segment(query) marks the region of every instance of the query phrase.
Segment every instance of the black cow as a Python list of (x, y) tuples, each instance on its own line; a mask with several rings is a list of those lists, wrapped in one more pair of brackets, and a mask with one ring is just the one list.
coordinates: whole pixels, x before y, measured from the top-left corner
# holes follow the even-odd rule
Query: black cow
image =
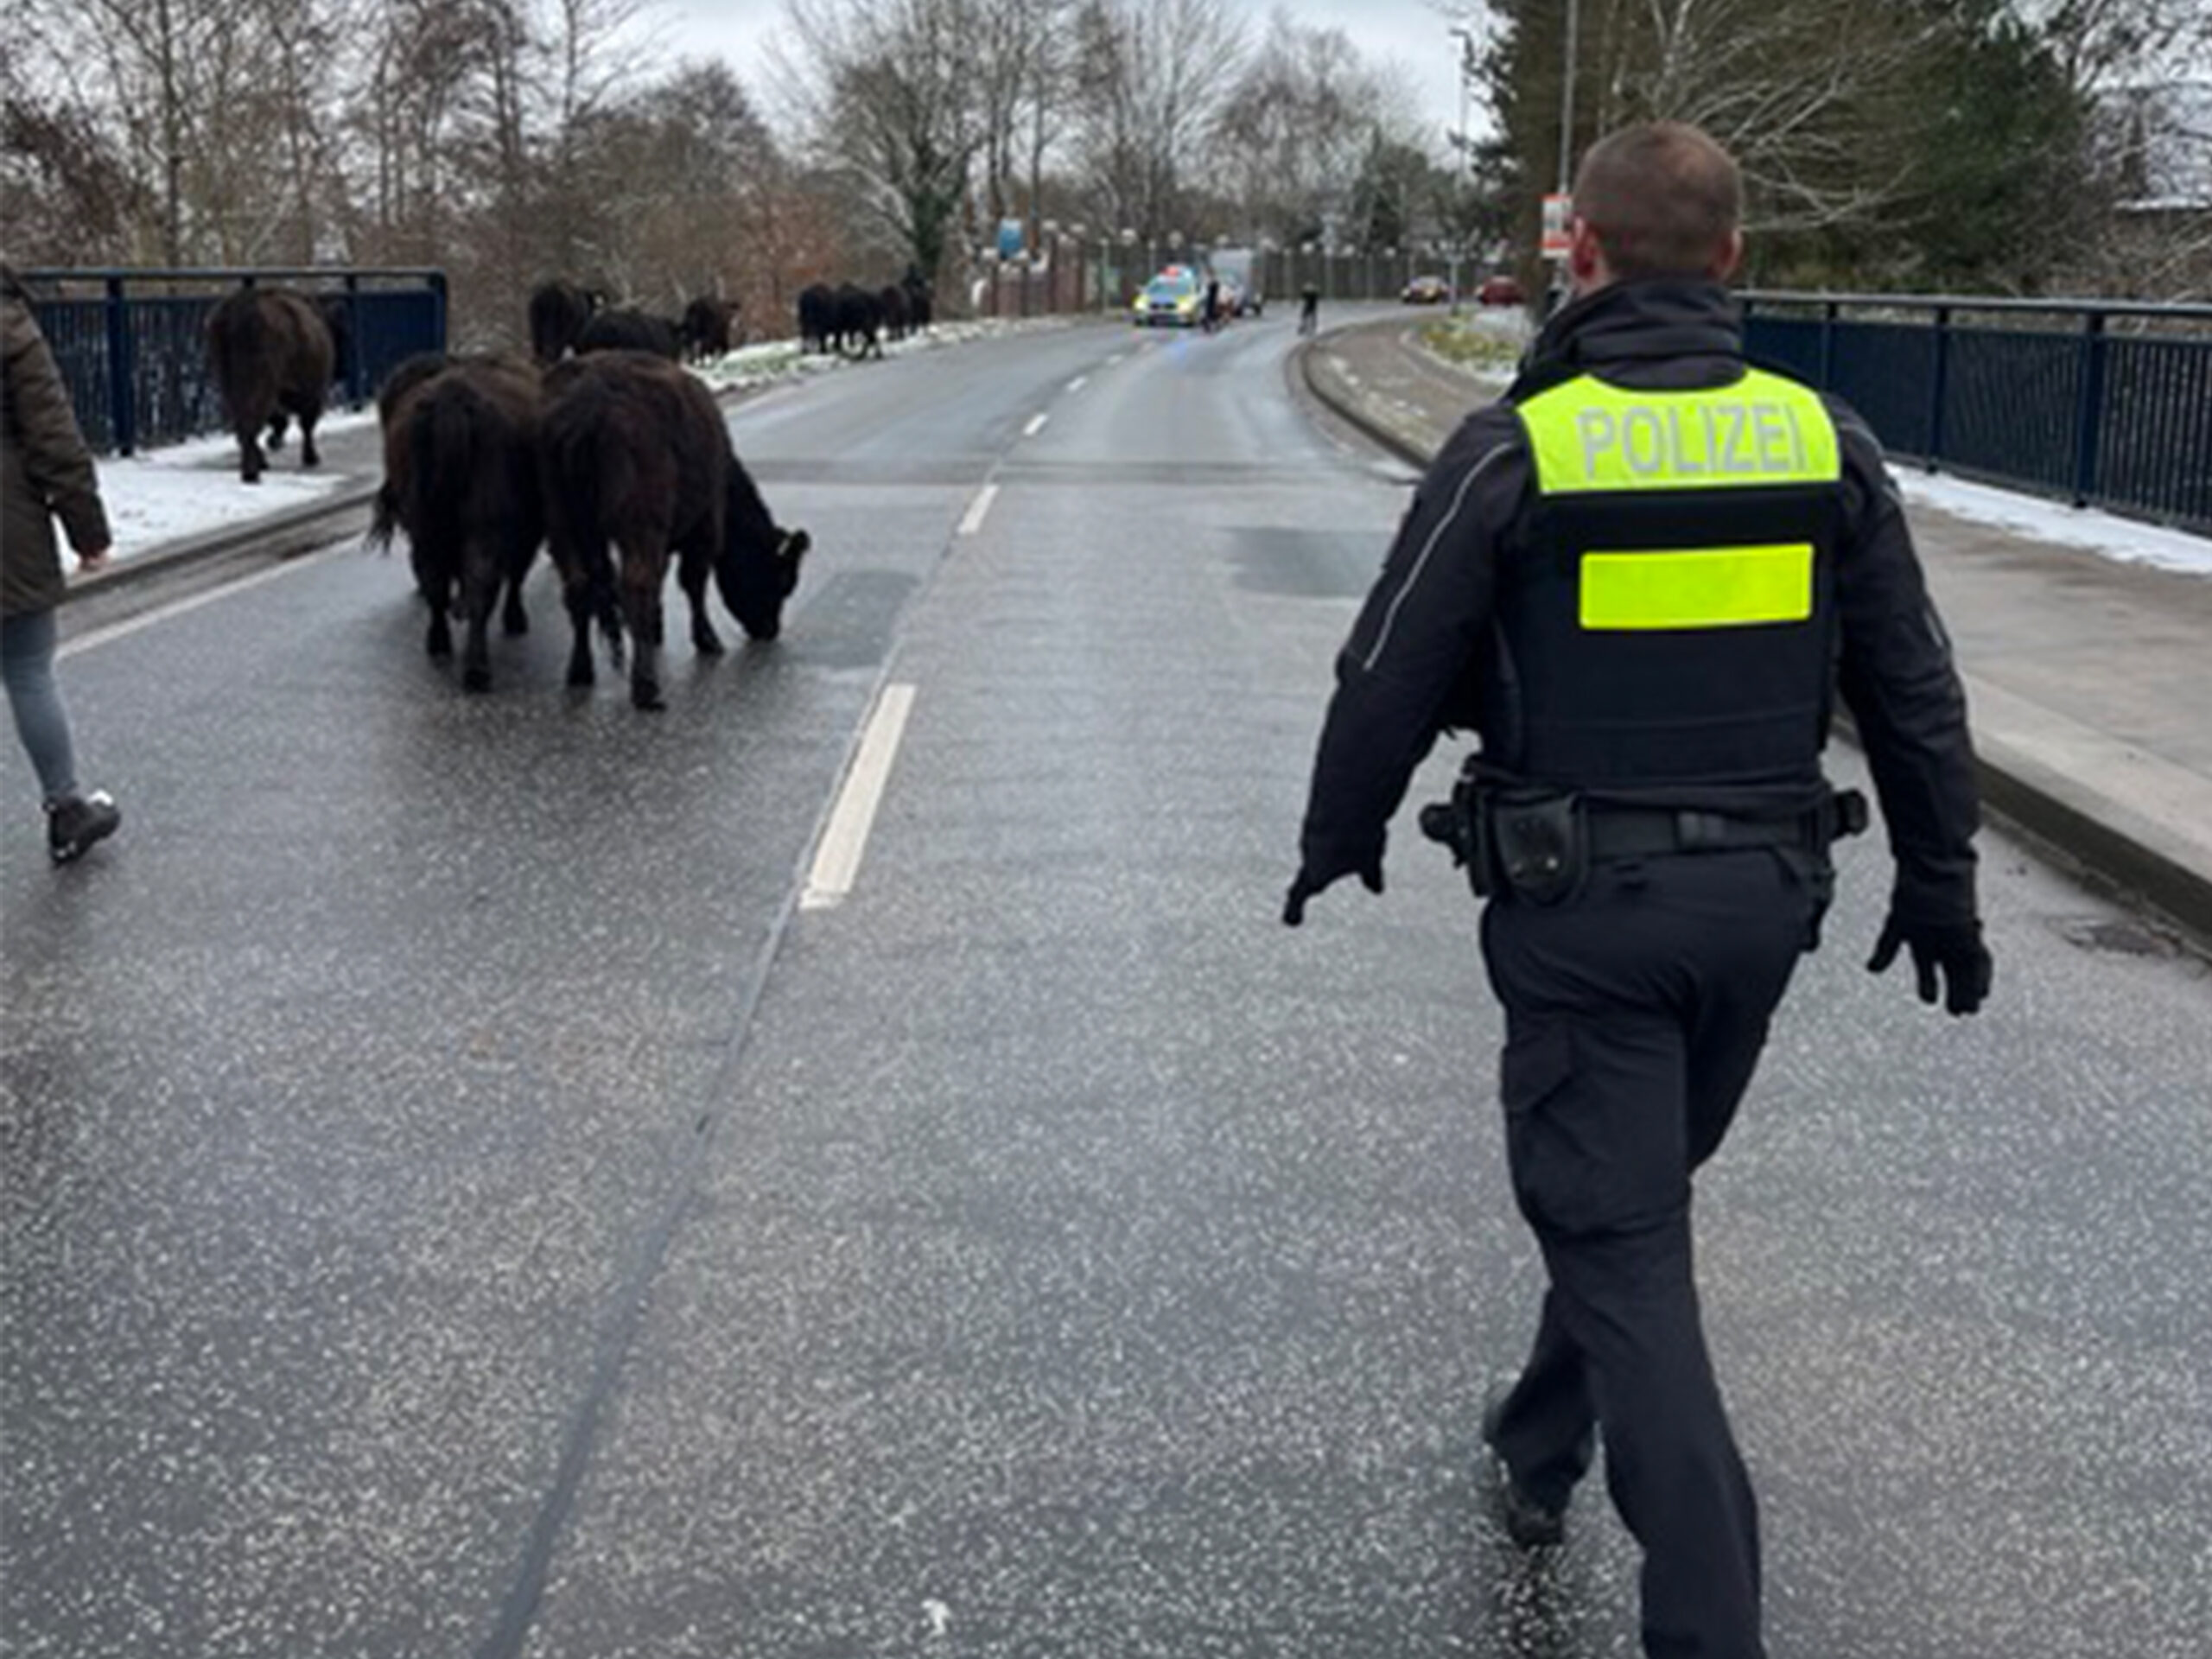
[(798, 331), (804, 353), (819, 351), (826, 353), (834, 349), (836, 327), (836, 302), (835, 292), (826, 284), (816, 283), (801, 291), (797, 304)]
[(718, 298), (702, 296), (691, 300), (685, 308), (680, 327), (682, 346), (687, 360), (700, 361), (720, 358), (732, 348), (732, 324), (737, 307)]
[(704, 385), (686, 371), (645, 353), (607, 351), (581, 357), (549, 374), (541, 454), (552, 556), (561, 573), (575, 636), (567, 679), (571, 686), (588, 686), (595, 678), (589, 636), (594, 620), (607, 629), (616, 590), (631, 646), (631, 699), (639, 709), (664, 709), (658, 664), (663, 639), (662, 592), (671, 551), (678, 556), (678, 581), (690, 604), (692, 644), (701, 654), (719, 654), (723, 647), (707, 615), (705, 593), (710, 575), (728, 608), (752, 639), (773, 639), (810, 541), (805, 532), (779, 531), (733, 450), (720, 408)]
[(352, 379), (355, 363), (353, 320), (353, 308), (351, 297), (344, 294), (325, 294), (317, 300), (318, 309), (331, 336), (333, 346), (332, 383), (344, 389), (342, 400), (350, 404)]
[(395, 529), (406, 531), (416, 585), (431, 611), (426, 647), (434, 659), (452, 656), (450, 622), (456, 595), (467, 630), (462, 661), (462, 686), (472, 692), (489, 690), (488, 620), (503, 588), (506, 594), (502, 625), (511, 636), (528, 631), (520, 589), (543, 536), (544, 508), (537, 460), (542, 398), (539, 372), (533, 362), (500, 353), (451, 358), (432, 352), (412, 356), (396, 367), (378, 394), (386, 473), (374, 505), (371, 539), (387, 545)]
[(921, 275), (918, 267), (910, 265), (900, 283), (906, 292), (910, 327), (915, 332), (925, 331), (931, 327), (933, 313), (933, 294), (931, 285)]
[(248, 287), (231, 295), (213, 308), (207, 321), (210, 365), (240, 446), (240, 475), (245, 483), (257, 483), (268, 463), (257, 438), (266, 426), (271, 448), (282, 444), (287, 415), (298, 416), (302, 429), (302, 465), (312, 468), (321, 461), (313, 434), (331, 385), (334, 353), (330, 331), (314, 300), (287, 289)]
[(905, 289), (897, 283), (884, 286), (878, 296), (885, 334), (893, 341), (904, 339), (909, 331), (910, 310)]
[(560, 279), (543, 283), (531, 292), (529, 302), (529, 322), (532, 353), (540, 364), (550, 366), (575, 347), (577, 340), (590, 318), (605, 305), (604, 296), (596, 291)]
[(882, 302), (877, 295), (849, 283), (841, 286), (836, 292), (834, 315), (834, 327), (839, 352), (865, 359), (872, 354), (879, 359), (883, 355), (880, 337), (883, 319)]
[(592, 316), (577, 337), (575, 349), (578, 355), (608, 350), (644, 351), (677, 362), (682, 356), (682, 321), (655, 315), (632, 307), (600, 311)]

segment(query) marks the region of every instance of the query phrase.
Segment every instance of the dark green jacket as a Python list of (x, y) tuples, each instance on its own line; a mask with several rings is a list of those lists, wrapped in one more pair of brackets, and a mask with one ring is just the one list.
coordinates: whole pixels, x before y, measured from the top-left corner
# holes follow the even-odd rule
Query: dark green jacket
[(59, 516), (72, 547), (79, 553), (106, 549), (111, 536), (98, 489), (92, 459), (78, 426), (60, 370), (28, 306), (17, 297), (0, 296), (0, 615), (28, 613), (54, 607), (64, 593), (64, 578), (53, 520)]

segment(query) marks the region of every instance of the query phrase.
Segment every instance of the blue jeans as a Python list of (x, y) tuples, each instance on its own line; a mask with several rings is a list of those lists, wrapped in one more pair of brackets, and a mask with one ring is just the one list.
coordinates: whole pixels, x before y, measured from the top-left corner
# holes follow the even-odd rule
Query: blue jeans
[(69, 728), (54, 673), (56, 639), (55, 613), (50, 609), (0, 619), (0, 672), (18, 734), (37, 774), (45, 800), (50, 803), (77, 793), (74, 754)]

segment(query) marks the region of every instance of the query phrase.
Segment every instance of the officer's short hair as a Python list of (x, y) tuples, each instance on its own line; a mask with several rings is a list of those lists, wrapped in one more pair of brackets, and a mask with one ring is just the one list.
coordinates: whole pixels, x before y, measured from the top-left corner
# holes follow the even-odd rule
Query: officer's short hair
[(1742, 189), (1739, 170), (1726, 152), (1704, 131), (1687, 124), (1662, 121), (1636, 124), (1607, 136), (1586, 152), (1576, 176), (1573, 200), (1573, 213), (1590, 225), (1615, 276), (1630, 280), (1671, 276), (1704, 276), (1741, 219)]

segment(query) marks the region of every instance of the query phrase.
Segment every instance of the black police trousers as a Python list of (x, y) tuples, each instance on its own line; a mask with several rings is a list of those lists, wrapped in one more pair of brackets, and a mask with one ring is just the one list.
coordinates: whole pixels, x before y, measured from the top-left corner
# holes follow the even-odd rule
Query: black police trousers
[(1811, 941), (1816, 900), (1806, 861), (1758, 849), (1664, 855), (1594, 865), (1578, 893), (1551, 906), (1502, 895), (1486, 906), (1481, 928), (1485, 964), (1508, 1024), (1500, 1081), (1516, 1200), (1539, 1241), (1550, 1281), (1532, 1355), (1491, 1426), (1491, 1442), (1529, 1496), (1559, 1509), (1591, 1463), (1593, 1429), (1603, 1434), (1609, 1493), (1644, 1554), (1641, 1581), (1643, 1644), (1650, 1659), (1763, 1659), (1757, 1504), (1729, 1427), (1705, 1345), (1693, 1272), (1691, 1173), (1719, 1148), (1745, 1090), (1796, 959)]

